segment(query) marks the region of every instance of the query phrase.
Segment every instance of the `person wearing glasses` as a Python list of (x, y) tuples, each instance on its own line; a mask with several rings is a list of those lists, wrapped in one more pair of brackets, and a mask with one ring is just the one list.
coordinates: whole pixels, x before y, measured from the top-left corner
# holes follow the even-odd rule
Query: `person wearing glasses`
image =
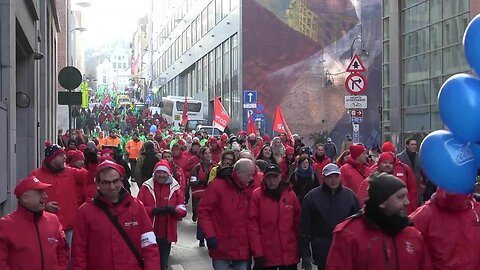
[(124, 168), (113, 161), (106, 160), (97, 167), (95, 180), (98, 188), (98, 192), (94, 199), (86, 203), (79, 208), (74, 229), (72, 252), (72, 269), (135, 269), (156, 270), (160, 269), (160, 259), (159, 252), (151, 222), (142, 203), (127, 192), (123, 186)]

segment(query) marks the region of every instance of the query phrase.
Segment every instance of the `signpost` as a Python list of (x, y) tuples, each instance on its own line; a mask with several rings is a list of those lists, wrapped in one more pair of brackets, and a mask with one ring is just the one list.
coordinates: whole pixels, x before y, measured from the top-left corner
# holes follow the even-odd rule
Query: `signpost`
[(257, 107), (257, 91), (253, 90), (244, 90), (243, 101), (243, 108), (246, 109), (256, 109)]
[[(82, 80), (82, 75), (80, 71), (76, 68), (72, 66), (67, 66), (60, 71), (58, 75), (58, 81), (60, 85), (68, 91), (68, 96), (72, 96), (78, 94), (71, 91), (75, 89), (81, 84)], [(72, 126), (71, 105), (82, 105), (81, 92), (80, 95), (80, 100), (75, 103), (68, 103), (69, 119), (69, 135), (71, 139), (72, 133), (72, 129), (71, 124)], [(59, 105), (62, 105), (59, 100)], [(73, 100), (77, 101), (74, 98)]]
[(360, 57), (358, 54), (355, 54), (347, 67), (346, 72), (350, 73), (347, 77), (344, 84), (345, 88), (351, 95), (349, 96), (345, 96), (345, 108), (350, 109), (350, 117), (352, 125), (353, 133), (353, 139), (354, 143), (358, 143), (360, 138), (359, 134), (360, 126), (359, 124), (363, 122), (363, 111), (360, 109), (367, 109), (367, 96), (362, 94), (366, 93), (367, 85), (367, 80), (366, 76), (362, 73), (367, 71), (367, 70)]

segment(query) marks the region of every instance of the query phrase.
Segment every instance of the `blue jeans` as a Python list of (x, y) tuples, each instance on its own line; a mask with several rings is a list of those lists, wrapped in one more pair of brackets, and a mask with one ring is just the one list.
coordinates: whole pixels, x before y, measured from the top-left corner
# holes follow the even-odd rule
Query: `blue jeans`
[(73, 235), (73, 229), (69, 229), (64, 231), (66, 239), (67, 244), (69, 248), (69, 256), (67, 269), (69, 270), (72, 269), (71, 260), (72, 241)]
[(247, 270), (248, 261), (247, 260), (241, 261), (243, 260), (224, 260), (212, 259), (212, 262), (214, 270), (229, 270), (230, 268), (230, 263), (232, 264), (232, 268), (235, 270)]
[(161, 270), (165, 270), (168, 269), (168, 262), (169, 256), (171, 249), (171, 243), (168, 243), (166, 239), (167, 238), (157, 238), (157, 244), (159, 248), (160, 257), (161, 263)]

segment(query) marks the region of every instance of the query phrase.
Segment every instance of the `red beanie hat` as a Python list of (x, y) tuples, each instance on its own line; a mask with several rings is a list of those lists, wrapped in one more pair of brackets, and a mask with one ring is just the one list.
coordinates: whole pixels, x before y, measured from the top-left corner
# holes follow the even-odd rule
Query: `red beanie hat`
[(50, 141), (46, 141), (45, 144), (45, 157), (44, 162), (47, 163), (51, 162), (56, 157), (60, 154), (65, 154), (64, 150), (60, 146), (56, 144), (52, 144)]
[(290, 146), (287, 146), (285, 150), (286, 155), (293, 155), (294, 153), (294, 148)]
[(217, 143), (217, 139), (215, 137), (211, 137), (208, 139), (208, 143), (210, 144), (213, 143)]
[(394, 160), (394, 155), (390, 152), (384, 152), (382, 153), (381, 153), (379, 157), (377, 165), (378, 164), (379, 166), (382, 162), (387, 161), (391, 161), (393, 164)]
[(366, 151), (365, 147), (361, 144), (352, 144), (349, 148), (350, 152), (350, 156), (355, 160), (365, 151)]
[(268, 134), (264, 134), (263, 138), (262, 138), (264, 142), (269, 142), (271, 139), (269, 135)]
[(71, 150), (66, 153), (67, 160), (67, 164), (71, 164), (76, 161), (81, 160), (85, 160), (85, 156), (84, 155), (81, 151), (77, 150)]
[(170, 176), (172, 171), (171, 168), (171, 167), (168, 161), (166, 160), (160, 160), (160, 161), (156, 163), (155, 167), (154, 168), (153, 173), (154, 175), (156, 171), (162, 171), (167, 172)]
[(114, 162), (109, 160), (106, 160), (102, 162), (97, 166), (96, 173), (97, 175), (103, 170), (107, 168), (111, 168), (115, 170), (119, 173), (121, 177), (124, 177), (125, 175), (125, 169), (120, 165)]
[(221, 140), (223, 141), (227, 141), (228, 137), (229, 136), (225, 133), (224, 132), (221, 136)]
[(392, 142), (388, 141), (386, 142), (382, 145), (381, 150), (382, 154), (384, 152), (390, 152), (395, 153), (396, 151), (395, 147)]

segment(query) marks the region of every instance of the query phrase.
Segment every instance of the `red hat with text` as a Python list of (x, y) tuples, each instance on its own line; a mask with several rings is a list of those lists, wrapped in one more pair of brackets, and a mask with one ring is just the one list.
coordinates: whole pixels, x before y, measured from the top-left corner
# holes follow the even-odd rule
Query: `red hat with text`
[(21, 195), (22, 195), (27, 191), (32, 189), (39, 190), (43, 190), (53, 185), (45, 183), (42, 182), (34, 176), (30, 176), (28, 177), (23, 179), (19, 182), (15, 188), (14, 193), (18, 199)]
[(65, 154), (64, 150), (60, 146), (56, 144), (52, 144), (50, 141), (46, 141), (45, 144), (45, 155), (44, 162), (49, 163), (59, 155), (61, 154)]

